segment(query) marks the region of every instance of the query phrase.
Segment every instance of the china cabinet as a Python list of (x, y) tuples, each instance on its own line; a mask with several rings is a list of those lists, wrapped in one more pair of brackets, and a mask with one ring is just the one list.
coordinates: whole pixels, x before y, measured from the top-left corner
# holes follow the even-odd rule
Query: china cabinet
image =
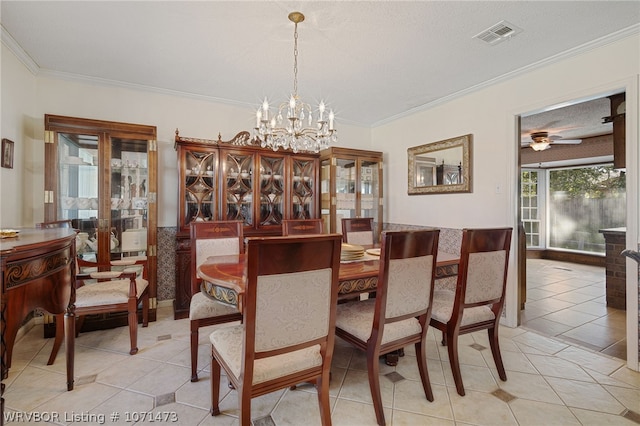
[(188, 316), (190, 297), (190, 250), (189, 231), (190, 223), (194, 221), (223, 220), (239, 220), (244, 223), (243, 236), (280, 235), (282, 219), (320, 218), (319, 191), (319, 156), (315, 154), (295, 154), (290, 151), (276, 151), (262, 148), (253, 141), (248, 132), (241, 132), (229, 141), (222, 141), (220, 134), (217, 140), (182, 137), (176, 130), (175, 147), (177, 152), (179, 181), (178, 196), (179, 200), (176, 268), (176, 296), (174, 310), (176, 319)]
[[(150, 296), (150, 320), (155, 321), (157, 285), (157, 230), (156, 226), (157, 216), (157, 154), (156, 127), (152, 126), (59, 116), (46, 114), (45, 119), (45, 222), (71, 219), (73, 227), (79, 231), (76, 240), (77, 255), (88, 261), (107, 262), (124, 258), (146, 256), (148, 263), (148, 276)], [(84, 323), (83, 330), (97, 329), (127, 324), (127, 313), (88, 316)]]
[(325, 228), (330, 232), (341, 232), (341, 218), (372, 217), (374, 224), (374, 241), (379, 241), (379, 236), (382, 230), (383, 220), (383, 152), (370, 151), (337, 147), (331, 147), (321, 152), (321, 211), (322, 217), (325, 221)]

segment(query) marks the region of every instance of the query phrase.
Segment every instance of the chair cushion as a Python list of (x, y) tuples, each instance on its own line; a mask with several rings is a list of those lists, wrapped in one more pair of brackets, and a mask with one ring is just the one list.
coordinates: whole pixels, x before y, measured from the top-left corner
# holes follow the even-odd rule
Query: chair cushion
[[(371, 335), (375, 308), (376, 299), (366, 299), (368, 300), (351, 302), (337, 305), (336, 327), (356, 337), (364, 342), (368, 341)], [(411, 335), (420, 334), (422, 330), (418, 320), (415, 317), (405, 320), (384, 325), (382, 340), (382, 345)]]
[[(257, 384), (322, 365), (322, 357), (320, 351), (320, 345), (315, 345), (304, 349), (272, 357), (255, 360), (254, 367), (253, 384)], [(239, 378), (241, 367), (244, 330), (244, 324), (218, 328), (210, 334), (210, 342), (222, 358), (229, 366), (233, 375)]]
[[(127, 303), (129, 297), (130, 279), (122, 279), (88, 284), (81, 287), (76, 290), (76, 301), (75, 305), (77, 308), (103, 305)], [(139, 298), (148, 285), (148, 281), (140, 278), (136, 280), (137, 299)]]
[(193, 295), (190, 302), (189, 319), (194, 320), (208, 318), (237, 313), (239, 312), (235, 307), (217, 302), (209, 298), (200, 292)]
[[(439, 290), (434, 292), (433, 304), (431, 317), (440, 322), (446, 324), (450, 319), (453, 311), (453, 307), (455, 300), (455, 293), (447, 290)], [(487, 321), (496, 319), (493, 312), (488, 305), (464, 309), (461, 322), (461, 326), (481, 322)]]

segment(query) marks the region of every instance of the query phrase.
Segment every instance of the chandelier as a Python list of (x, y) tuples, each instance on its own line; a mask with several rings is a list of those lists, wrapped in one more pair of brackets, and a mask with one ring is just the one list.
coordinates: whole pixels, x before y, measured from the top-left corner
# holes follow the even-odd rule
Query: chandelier
[(288, 101), (280, 104), (274, 116), (270, 110), (270, 106), (266, 98), (256, 113), (256, 126), (254, 130), (254, 136), (259, 140), (262, 147), (269, 147), (276, 151), (280, 149), (291, 149), (294, 153), (301, 152), (318, 152), (329, 147), (329, 144), (337, 142), (336, 130), (334, 126), (335, 115), (332, 109), (328, 111), (325, 104), (322, 100), (318, 105), (315, 122), (313, 112), (310, 105), (304, 102), (299, 98), (297, 90), (297, 67), (298, 49), (297, 44), (298, 38), (297, 25), (305, 19), (303, 14), (299, 12), (293, 12), (288, 15), (288, 19), (294, 23), (294, 65), (293, 69), (294, 79), (293, 92)]

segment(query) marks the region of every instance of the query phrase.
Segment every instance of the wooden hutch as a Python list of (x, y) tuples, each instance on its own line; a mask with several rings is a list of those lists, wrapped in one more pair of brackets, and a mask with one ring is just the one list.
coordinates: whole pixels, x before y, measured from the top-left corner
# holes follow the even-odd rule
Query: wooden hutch
[(222, 141), (221, 136), (216, 140), (181, 137), (176, 129), (175, 141), (178, 163), (178, 226), (176, 238), (176, 269), (174, 310), (176, 319), (188, 317), (190, 298), (190, 223), (194, 221), (225, 220), (241, 220), (244, 224), (244, 236), (281, 235), (281, 223), (283, 219), (320, 218), (319, 171), (319, 155), (311, 153), (294, 153), (288, 150), (274, 151), (269, 148), (262, 148), (246, 131), (239, 133), (229, 141)]

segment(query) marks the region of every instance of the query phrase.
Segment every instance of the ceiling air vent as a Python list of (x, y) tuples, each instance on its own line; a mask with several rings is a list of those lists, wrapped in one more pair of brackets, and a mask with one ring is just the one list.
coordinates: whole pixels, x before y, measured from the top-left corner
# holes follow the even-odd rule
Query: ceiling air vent
[(523, 30), (510, 23), (505, 21), (500, 21), (500, 22), (474, 36), (474, 37), (487, 43), (493, 45), (498, 43), (509, 39)]

